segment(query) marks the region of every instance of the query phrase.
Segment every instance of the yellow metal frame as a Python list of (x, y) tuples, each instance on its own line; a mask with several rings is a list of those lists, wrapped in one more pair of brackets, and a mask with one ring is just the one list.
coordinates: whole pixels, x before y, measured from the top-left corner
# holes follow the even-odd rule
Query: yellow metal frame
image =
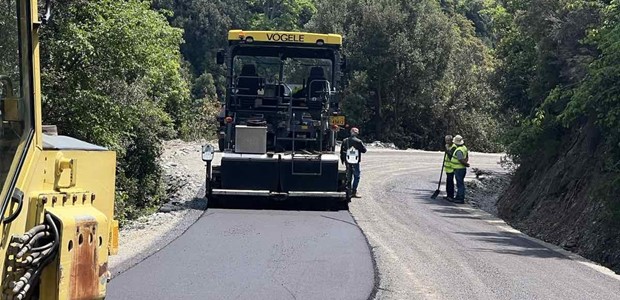
[[(32, 140), (22, 139), (17, 152), (26, 154), (16, 179), (15, 187), (24, 193), (24, 202), (22, 210), (15, 220), (7, 224), (0, 224), (2, 233), (0, 241), (0, 270), (6, 273), (5, 266), (8, 244), (12, 236), (22, 234), (35, 226), (42, 223), (46, 212), (54, 216), (58, 222), (61, 238), (56, 259), (45, 268), (41, 278), (39, 298), (44, 300), (53, 299), (95, 299), (105, 297), (106, 286), (109, 274), (107, 270), (108, 255), (118, 253), (118, 222), (113, 219), (114, 210), (116, 157), (115, 151), (53, 150), (43, 149), (41, 98), (38, 31), (40, 27), (36, 0), (21, 0), (20, 5), (21, 26), (20, 39), (30, 41), (31, 51), (22, 51), (22, 63), (30, 61), (29, 65), (23, 68), (22, 78), (32, 79), (32, 86), (24, 90), (24, 99), (32, 99), (29, 104), (34, 115)], [(8, 205), (5, 217), (17, 210), (16, 205)], [(9, 174), (16, 174), (18, 157), (16, 157)], [(8, 191), (5, 184), (0, 199), (4, 199)], [(30, 14), (30, 23), (27, 22), (26, 13)]]
[[(18, 162), (22, 153), (29, 150), (26, 130), (34, 129), (34, 144), (30, 143), (30, 148), (36, 147), (41, 148), (41, 139), (37, 137), (41, 131), (41, 126), (35, 126), (41, 123), (40, 105), (41, 101), (40, 94), (34, 91), (40, 91), (40, 83), (38, 75), (33, 81), (34, 87), (29, 84), (30, 79), (29, 75), (38, 74), (39, 66), (38, 36), (35, 33), (34, 24), (28, 24), (27, 18), (23, 17), (18, 20), (20, 24), (20, 47), (23, 47), (20, 64), (27, 67), (22, 67), (22, 81), (26, 81), (22, 88), (22, 96), (26, 105), (35, 115), (35, 119), (31, 120), (30, 116), (27, 116), (27, 124), (35, 127), (28, 126), (25, 130), (24, 136), (17, 148), (17, 154), (14, 158), (8, 173), (9, 175), (6, 181), (0, 189), (0, 201), (3, 201), (7, 195), (11, 181), (10, 179), (15, 176), (18, 168)], [(27, 1), (20, 1), (20, 16), (26, 16), (29, 7)], [(23, 48), (25, 44), (32, 49), (32, 65), (27, 64), (30, 59)], [(28, 30), (33, 33), (31, 38), (26, 35)], [(36, 0), (32, 0), (31, 5), (36, 8)], [(34, 12), (36, 17), (36, 9), (33, 9)], [(24, 164), (29, 163), (26, 160)]]
[(302, 32), (274, 31), (254, 31), (230, 30), (228, 34), (228, 41), (235, 41), (246, 40), (251, 37), (254, 42), (288, 43), (317, 44), (320, 40), (326, 45), (335, 45), (339, 46), (342, 45), (342, 36), (337, 34), (326, 34)]

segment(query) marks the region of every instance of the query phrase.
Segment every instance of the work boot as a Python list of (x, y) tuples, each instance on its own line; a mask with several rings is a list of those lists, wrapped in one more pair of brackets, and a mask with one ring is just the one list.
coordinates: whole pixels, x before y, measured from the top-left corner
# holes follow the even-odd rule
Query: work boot
[(351, 197), (354, 198), (360, 198), (362, 197), (357, 194), (357, 191), (353, 191)]
[(444, 200), (448, 201), (449, 202), (454, 202), (454, 198), (453, 197), (445, 196), (444, 195)]
[(456, 198), (457, 199), (453, 199), (453, 201), (450, 201), (456, 204), (462, 204), (466, 203), (464, 201), (464, 199), (460, 199)]

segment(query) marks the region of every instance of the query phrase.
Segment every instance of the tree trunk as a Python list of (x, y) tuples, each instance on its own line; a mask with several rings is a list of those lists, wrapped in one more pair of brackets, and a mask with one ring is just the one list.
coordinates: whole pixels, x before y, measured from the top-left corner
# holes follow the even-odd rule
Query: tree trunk
[(382, 95), (381, 91), (382, 87), (380, 84), (379, 86), (376, 90), (375, 95), (375, 119), (374, 121), (375, 125), (375, 129), (377, 138), (381, 138), (383, 135), (383, 126), (382, 105)]

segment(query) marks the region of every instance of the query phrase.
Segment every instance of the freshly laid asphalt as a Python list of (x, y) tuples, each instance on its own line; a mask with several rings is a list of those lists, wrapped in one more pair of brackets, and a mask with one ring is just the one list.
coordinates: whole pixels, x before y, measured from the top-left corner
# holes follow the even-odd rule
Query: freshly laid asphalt
[(234, 210), (210, 209), (180, 237), (161, 250), (127, 271), (117, 276), (108, 284), (107, 299), (367, 299), (375, 284), (372, 257), (365, 238), (348, 211), (302, 211)]

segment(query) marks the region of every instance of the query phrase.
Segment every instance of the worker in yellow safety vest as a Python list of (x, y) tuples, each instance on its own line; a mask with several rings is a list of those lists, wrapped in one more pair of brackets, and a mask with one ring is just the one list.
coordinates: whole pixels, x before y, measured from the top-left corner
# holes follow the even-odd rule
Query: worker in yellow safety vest
[(457, 146), (453, 142), (453, 135), (445, 135), (445, 144), (444, 165), (444, 169), (446, 173), (446, 197), (443, 198), (451, 202), (454, 198), (454, 192), (455, 194), (454, 185), (454, 170), (451, 164), (452, 157)]
[(466, 168), (470, 166), (468, 152), (467, 148), (464, 143), (464, 139), (460, 135), (456, 135), (453, 139), (453, 142), (456, 146), (454, 153), (451, 159), (451, 166), (454, 170), (454, 175), (456, 180), (457, 188), (456, 198), (451, 202), (458, 203), (464, 203), (465, 193), (465, 186), (464, 179), (466, 175), (467, 170)]

